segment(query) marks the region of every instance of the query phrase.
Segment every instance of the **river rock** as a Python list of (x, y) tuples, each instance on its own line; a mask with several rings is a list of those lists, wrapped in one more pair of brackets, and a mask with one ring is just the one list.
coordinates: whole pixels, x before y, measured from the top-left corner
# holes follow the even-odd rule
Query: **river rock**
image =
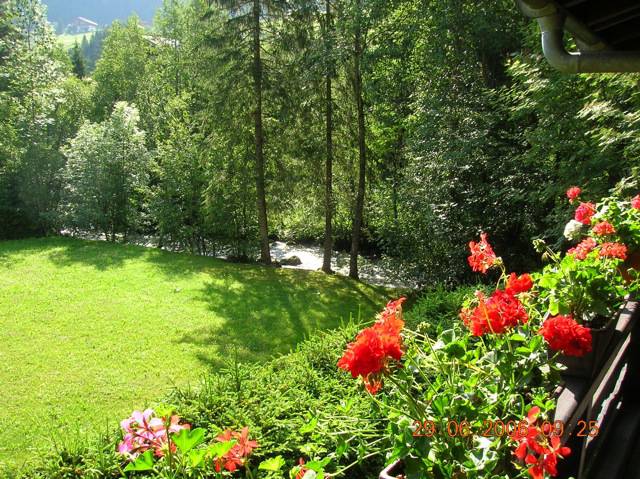
[(287, 257), (280, 260), (280, 263), (284, 266), (298, 266), (302, 264), (302, 263), (301, 259), (297, 256), (294, 255)]

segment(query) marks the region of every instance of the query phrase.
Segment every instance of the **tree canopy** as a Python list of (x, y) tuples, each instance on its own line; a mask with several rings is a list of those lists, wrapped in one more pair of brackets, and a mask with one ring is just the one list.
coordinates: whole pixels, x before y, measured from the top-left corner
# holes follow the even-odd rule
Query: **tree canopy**
[[(638, 75), (563, 75), (552, 70), (540, 55), (536, 29), (506, 0), (436, 2), (419, 0), (235, 1), (163, 0), (151, 30), (142, 29), (136, 17), (109, 26), (94, 71), (90, 60), (73, 49), (71, 59), (58, 47), (39, 0), (8, 0), (0, 24), (0, 237), (55, 233), (65, 229), (92, 231), (117, 239), (136, 234), (159, 236), (162, 245), (208, 254), (223, 251), (234, 257), (269, 259), (270, 240), (325, 242), (326, 260), (334, 247), (352, 251), (352, 275), (357, 277), (357, 253), (387, 254), (422, 283), (467, 281), (464, 244), (483, 230), (498, 247), (507, 243), (515, 268), (528, 268), (537, 260), (530, 241), (540, 230), (550, 242), (563, 242), (560, 220), (567, 212), (562, 192), (577, 183), (597, 197), (638, 168)], [(127, 146), (118, 152), (116, 136)], [(98, 220), (109, 215), (109, 226)]]

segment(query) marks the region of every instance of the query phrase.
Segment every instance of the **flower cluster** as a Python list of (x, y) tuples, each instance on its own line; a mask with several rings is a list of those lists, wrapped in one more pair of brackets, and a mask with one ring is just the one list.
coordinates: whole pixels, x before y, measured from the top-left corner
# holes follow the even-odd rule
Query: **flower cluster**
[[(144, 411), (134, 411), (131, 416), (121, 422), (121, 427), (125, 434), (122, 441), (118, 447), (118, 452), (132, 459), (136, 457), (140, 454), (148, 450), (153, 450), (156, 456), (161, 457), (165, 455), (169, 448), (169, 443), (168, 434), (176, 433), (183, 429), (190, 429), (190, 424), (180, 424), (180, 419), (177, 415), (173, 415), (167, 421), (165, 418), (157, 417), (152, 409), (147, 409)], [(171, 452), (175, 452), (175, 444), (171, 443)]]
[(579, 197), (582, 191), (579, 187), (573, 186), (575, 187), (571, 187), (566, 191), (566, 195), (570, 202), (571, 203)]
[(215, 464), (215, 470), (219, 473), (224, 469), (232, 473), (244, 465), (247, 457), (251, 454), (253, 450), (259, 446), (257, 442), (249, 439), (249, 431), (248, 427), (244, 427), (240, 432), (226, 430), (215, 439), (221, 442), (235, 441), (234, 445), (225, 455), (216, 459)]
[(601, 258), (615, 258), (623, 260), (626, 260), (627, 256), (627, 249), (626, 245), (619, 243), (611, 242), (602, 244), (598, 253)]
[(590, 329), (579, 324), (569, 315), (566, 316), (560, 315), (549, 318), (545, 320), (539, 332), (553, 350), (560, 351), (564, 354), (570, 356), (583, 356), (592, 350), (592, 338)]
[(532, 287), (533, 283), (532, 279), (530, 275), (526, 273), (517, 277), (515, 273), (511, 273), (507, 280), (507, 284), (505, 290), (509, 294), (515, 295), (529, 291)]
[(586, 259), (587, 255), (597, 246), (595, 239), (588, 237), (576, 246), (568, 250), (566, 254), (573, 255), (577, 260), (582, 260)]
[(474, 336), (481, 336), (487, 333), (501, 334), (514, 327), (520, 324), (525, 324), (528, 320), (528, 316), (524, 307), (518, 298), (511, 292), (507, 290), (497, 290), (487, 299), (482, 292), (476, 292), (476, 296), (478, 304), (474, 309), (464, 308), (460, 314), (461, 319)]
[(497, 262), (497, 258), (491, 246), (488, 242), (486, 233), (481, 233), (479, 242), (470, 241), (469, 246), (471, 254), (468, 258), (468, 262), (474, 272), (480, 272), (484, 274), (490, 268)]
[(603, 221), (596, 224), (592, 229), (594, 234), (600, 236), (604, 236), (613, 234), (616, 232), (615, 228), (612, 224), (607, 221)]
[(398, 361), (402, 358), (403, 352), (401, 333), (405, 323), (402, 318), (402, 304), (406, 298), (401, 298), (397, 300), (389, 302), (378, 318), (374, 325), (361, 331), (353, 342), (348, 345), (346, 350), (338, 363), (338, 367), (350, 372), (354, 378), (362, 376), (366, 389), (373, 394), (377, 393), (382, 386), (382, 375), (388, 371), (390, 360)]
[(571, 452), (570, 448), (562, 446), (560, 438), (548, 430), (548, 422), (545, 429), (537, 425), (537, 420), (541, 410), (537, 407), (532, 407), (529, 411), (526, 419), (527, 427), (520, 427), (516, 428), (510, 438), (517, 443), (514, 453), (517, 459), (523, 462), (528, 468), (528, 472), (533, 479), (544, 479), (545, 472), (554, 477), (558, 474), (557, 468), (558, 458), (563, 458), (569, 455)]
[(302, 458), (299, 459), (299, 464), (293, 468), (293, 473), (295, 473), (296, 474), (295, 479), (303, 479), (306, 474), (306, 473), (311, 470), (305, 467), (305, 460)]
[(585, 225), (589, 225), (594, 214), (596, 213), (596, 209), (594, 204), (590, 202), (581, 202), (575, 212), (575, 220)]

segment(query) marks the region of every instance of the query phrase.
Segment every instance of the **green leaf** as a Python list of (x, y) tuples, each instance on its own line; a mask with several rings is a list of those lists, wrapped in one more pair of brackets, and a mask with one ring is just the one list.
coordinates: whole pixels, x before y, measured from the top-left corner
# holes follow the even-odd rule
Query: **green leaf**
[(317, 426), (318, 420), (315, 416), (314, 418), (312, 418), (310, 422), (300, 427), (299, 432), (302, 434), (310, 433), (315, 430), (316, 426)]
[(455, 341), (448, 344), (445, 348), (447, 354), (452, 357), (460, 358), (464, 355), (465, 351), (464, 343), (461, 341)]
[(148, 471), (154, 469), (154, 461), (152, 452), (149, 450), (137, 457), (135, 461), (128, 464), (124, 470), (125, 472), (132, 471)]
[(307, 463), (305, 464), (305, 468), (313, 470), (317, 472), (323, 472), (324, 468), (331, 462), (331, 458), (327, 457), (321, 460), (314, 460)]
[(223, 457), (225, 455), (233, 448), (237, 441), (235, 440), (231, 440), (224, 442), (219, 442), (211, 445), (207, 448), (207, 452), (217, 458)]
[(285, 461), (283, 457), (279, 455), (279, 456), (274, 457), (261, 462), (258, 469), (263, 470), (274, 472), (278, 472), (285, 466)]
[(205, 429), (201, 428), (197, 428), (193, 430), (184, 429), (179, 432), (179, 434), (174, 435), (172, 438), (174, 442), (180, 451), (184, 454), (188, 453), (188, 452), (204, 442), (205, 440)]
[(336, 457), (340, 457), (345, 454), (348, 448), (348, 445), (346, 441), (341, 437), (339, 437), (338, 440), (338, 444), (336, 448)]
[(204, 465), (204, 460), (207, 450), (205, 449), (194, 449), (189, 452), (188, 456), (190, 460), (192, 468), (197, 468), (202, 465)]

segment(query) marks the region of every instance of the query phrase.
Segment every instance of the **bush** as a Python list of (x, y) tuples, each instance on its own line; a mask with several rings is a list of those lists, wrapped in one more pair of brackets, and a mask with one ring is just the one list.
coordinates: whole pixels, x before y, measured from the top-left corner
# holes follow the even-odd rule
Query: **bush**
[(453, 289), (444, 287), (440, 284), (430, 289), (426, 290), (419, 294), (416, 298), (409, 302), (410, 307), (407, 311), (404, 317), (408, 327), (413, 330), (420, 325), (421, 331), (427, 333), (432, 337), (436, 337), (444, 330), (451, 328), (452, 324), (458, 323), (460, 306), (467, 297), (471, 295), (478, 289), (484, 289), (487, 287), (482, 285), (470, 286), (463, 286)]
[[(283, 456), (291, 467), (301, 458), (324, 457), (340, 449), (340, 445), (351, 438), (350, 454), (344, 454), (339, 460), (343, 466), (358, 460), (359, 456), (366, 455), (367, 436), (374, 433), (379, 437), (384, 431), (372, 403), (356, 384), (336, 368), (336, 364), (346, 344), (355, 334), (357, 327), (350, 325), (337, 331), (320, 333), (301, 344), (295, 352), (276, 358), (265, 364), (230, 364), (220, 373), (209, 376), (198, 390), (177, 390), (167, 399), (188, 423), (216, 432), (227, 428), (238, 429), (246, 425), (261, 446), (254, 453), (253, 463), (279, 455)], [(350, 468), (345, 477), (370, 477), (380, 470), (384, 459), (380, 458)]]

